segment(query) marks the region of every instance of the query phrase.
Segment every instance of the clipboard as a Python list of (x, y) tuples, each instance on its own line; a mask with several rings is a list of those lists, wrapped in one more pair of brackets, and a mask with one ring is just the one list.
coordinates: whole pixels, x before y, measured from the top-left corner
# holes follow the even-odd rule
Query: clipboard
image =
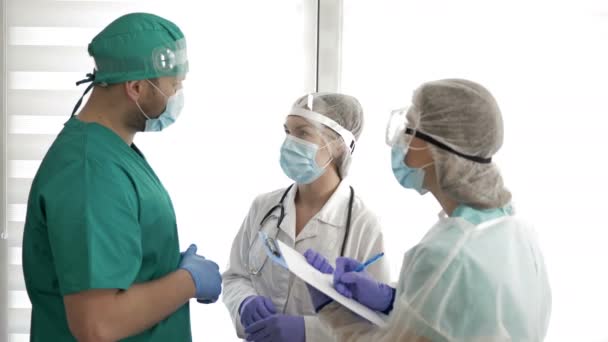
[(311, 286), (315, 288), (358, 315), (375, 324), (381, 327), (387, 326), (388, 316), (384, 314), (374, 311), (354, 300), (346, 297), (335, 290), (333, 286), (333, 275), (329, 274), (324, 274), (317, 270), (308, 263), (303, 255), (280, 241), (269, 238), (263, 232), (259, 232), (259, 237), (262, 241), (265, 250), (269, 258), (275, 263), (287, 269), (296, 276)]

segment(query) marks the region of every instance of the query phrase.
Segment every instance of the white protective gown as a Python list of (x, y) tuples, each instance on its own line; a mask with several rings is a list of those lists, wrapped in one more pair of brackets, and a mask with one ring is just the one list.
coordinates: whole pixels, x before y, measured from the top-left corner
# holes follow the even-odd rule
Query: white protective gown
[(450, 341), (474, 342), (479, 341), (542, 341), (546, 335), (551, 311), (551, 293), (543, 258), (534, 232), (530, 226), (520, 219), (510, 215), (510, 209), (478, 210), (462, 206), (454, 212), (453, 218), (444, 217), (429, 231), (419, 244), (406, 253), (397, 285), (393, 311), (390, 313), (388, 327), (380, 328), (356, 316), (346, 309), (335, 303), (330, 304), (319, 313), (320, 318), (335, 332), (339, 341), (431, 341), (435, 342)]

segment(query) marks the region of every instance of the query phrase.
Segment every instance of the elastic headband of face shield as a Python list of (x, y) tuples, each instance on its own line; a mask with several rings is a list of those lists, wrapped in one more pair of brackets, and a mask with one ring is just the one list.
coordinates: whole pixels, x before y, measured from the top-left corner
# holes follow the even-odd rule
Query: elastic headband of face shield
[(354, 135), (349, 131), (344, 128), (339, 124), (326, 116), (314, 111), (296, 107), (292, 109), (290, 115), (294, 115), (302, 117), (311, 121), (319, 123), (329, 128), (338, 134), (342, 139), (348, 151), (352, 154), (354, 151), (356, 141)]
[(462, 158), (481, 164), (488, 164), (492, 162), (492, 158), (486, 158), (477, 156), (473, 156), (462, 153), (442, 142), (416, 128), (408, 127), (408, 122), (406, 117), (409, 107), (402, 108), (392, 111), (387, 127), (386, 136), (386, 143), (391, 147), (402, 144), (404, 148), (408, 148), (412, 138), (416, 137), (441, 149), (456, 155)]

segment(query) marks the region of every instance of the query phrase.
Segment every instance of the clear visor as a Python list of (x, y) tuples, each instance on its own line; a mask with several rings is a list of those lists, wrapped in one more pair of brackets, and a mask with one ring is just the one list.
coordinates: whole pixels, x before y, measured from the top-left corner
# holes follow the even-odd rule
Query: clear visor
[(159, 47), (153, 50), (152, 58), (154, 69), (158, 72), (163, 74), (176, 72), (186, 68), (188, 63), (186, 44), (185, 38), (171, 43), (166, 46)]
[[(301, 108), (293, 108), (289, 116), (296, 116), (306, 121), (310, 124), (315, 126), (321, 132), (329, 132), (324, 134), (328, 137), (328, 133), (332, 136), (336, 135), (341, 139), (345, 146), (347, 151), (352, 153), (356, 143), (354, 135), (336, 122), (328, 117), (317, 112)], [(309, 100), (313, 97), (309, 96)]]
[(295, 137), (317, 145), (321, 148), (336, 139), (335, 134), (332, 130), (317, 122), (297, 115), (287, 115), (284, 125), (286, 133)]
[(390, 114), (386, 130), (386, 144), (390, 147), (398, 146), (407, 149), (409, 146), (414, 136), (416, 129), (416, 125), (409, 122), (407, 117), (411, 107), (406, 107), (394, 110)]

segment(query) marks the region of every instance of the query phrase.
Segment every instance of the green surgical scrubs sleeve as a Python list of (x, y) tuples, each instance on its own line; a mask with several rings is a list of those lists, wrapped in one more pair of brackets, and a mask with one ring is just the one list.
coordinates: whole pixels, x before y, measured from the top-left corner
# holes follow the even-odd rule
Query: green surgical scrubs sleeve
[(86, 158), (81, 161), (74, 162), (62, 169), (44, 191), (41, 204), (45, 210), (49, 239), (60, 291), (62, 296), (91, 289), (128, 289), (133, 283), (140, 269), (142, 258), (141, 233), (138, 218), (138, 199), (136, 190), (124, 168), (107, 161)]

